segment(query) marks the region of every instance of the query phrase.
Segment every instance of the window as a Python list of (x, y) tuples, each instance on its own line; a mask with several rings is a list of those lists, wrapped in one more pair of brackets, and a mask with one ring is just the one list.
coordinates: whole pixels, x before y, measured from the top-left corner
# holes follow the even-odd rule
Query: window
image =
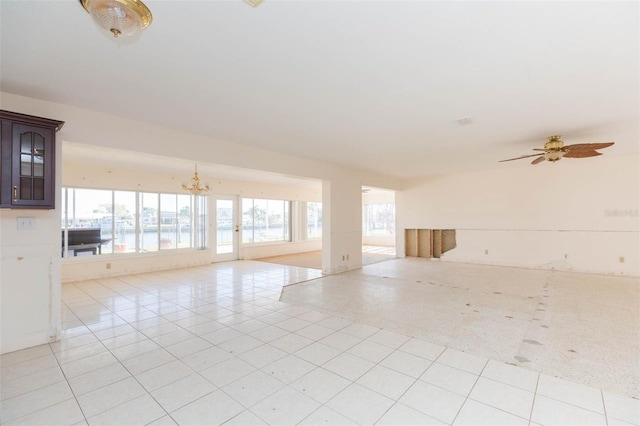
[(183, 248), (204, 248), (206, 244), (206, 202), (199, 197), (183, 194), (166, 194), (126, 191), (62, 188), (62, 213), (63, 245), (67, 246), (68, 254), (73, 256), (114, 253), (153, 252)]
[(365, 204), (363, 210), (363, 234), (367, 236), (376, 236), (393, 235), (395, 228), (395, 204), (387, 203), (383, 203), (379, 204)]
[(255, 243), (281, 241), (290, 241), (290, 202), (282, 200), (268, 200), (264, 199), (242, 198), (242, 243)]
[(306, 236), (308, 240), (315, 239), (320, 239), (322, 236), (322, 203), (318, 202), (306, 202), (307, 228), (307, 234)]

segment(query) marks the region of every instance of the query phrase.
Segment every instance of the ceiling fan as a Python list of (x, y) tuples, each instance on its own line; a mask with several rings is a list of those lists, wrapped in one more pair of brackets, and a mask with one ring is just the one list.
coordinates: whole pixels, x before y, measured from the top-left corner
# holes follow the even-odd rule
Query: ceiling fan
[(595, 150), (606, 148), (613, 145), (615, 142), (595, 143), (590, 143), (576, 144), (564, 146), (564, 142), (560, 139), (561, 135), (554, 135), (548, 137), (543, 149), (534, 147), (533, 151), (542, 151), (542, 152), (499, 161), (503, 162), (516, 160), (533, 157), (537, 157), (530, 163), (535, 165), (546, 160), (548, 161), (555, 162), (563, 158), (582, 158), (599, 156), (603, 154)]

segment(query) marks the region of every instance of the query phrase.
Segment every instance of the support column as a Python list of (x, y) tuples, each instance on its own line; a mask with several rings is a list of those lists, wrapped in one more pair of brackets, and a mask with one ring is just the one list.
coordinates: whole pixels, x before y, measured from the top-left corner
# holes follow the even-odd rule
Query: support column
[(360, 268), (362, 264), (362, 192), (360, 180), (344, 178), (339, 180), (323, 181), (322, 199), (323, 203), (323, 231), (322, 268), (324, 274), (329, 275)]

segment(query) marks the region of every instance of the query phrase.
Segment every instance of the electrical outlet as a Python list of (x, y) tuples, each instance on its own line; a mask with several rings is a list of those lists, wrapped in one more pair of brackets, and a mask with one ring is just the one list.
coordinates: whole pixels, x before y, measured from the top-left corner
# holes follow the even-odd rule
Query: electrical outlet
[(347, 253), (346, 258), (347, 262), (349, 260), (349, 256)]
[(621, 256), (620, 258), (619, 256), (619, 263), (624, 263), (625, 261), (625, 257)]
[(17, 229), (20, 230), (35, 230), (36, 228), (36, 221), (35, 217), (18, 217), (17, 220)]
[(111, 269), (111, 263), (109, 262), (110, 263), (106, 263), (106, 269)]
[(489, 250), (487, 249), (486, 248), (484, 252), (486, 256), (487, 255), (489, 254)]
[(342, 261), (345, 261), (345, 255), (342, 255)]

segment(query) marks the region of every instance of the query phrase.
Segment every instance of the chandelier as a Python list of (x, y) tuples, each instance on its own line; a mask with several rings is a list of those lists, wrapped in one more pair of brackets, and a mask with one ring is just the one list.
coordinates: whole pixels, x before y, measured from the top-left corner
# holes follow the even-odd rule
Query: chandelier
[(142, 30), (150, 25), (152, 21), (152, 14), (145, 4), (140, 0), (79, 0), (82, 5), (101, 29), (111, 33), (114, 37), (125, 36), (133, 37), (139, 34)]
[(203, 187), (200, 186), (200, 178), (198, 177), (197, 166), (195, 164), (195, 169), (194, 176), (191, 180), (192, 184), (190, 187), (184, 184), (182, 185), (182, 189), (187, 191), (194, 195), (200, 195), (208, 192), (212, 189), (208, 184)]

